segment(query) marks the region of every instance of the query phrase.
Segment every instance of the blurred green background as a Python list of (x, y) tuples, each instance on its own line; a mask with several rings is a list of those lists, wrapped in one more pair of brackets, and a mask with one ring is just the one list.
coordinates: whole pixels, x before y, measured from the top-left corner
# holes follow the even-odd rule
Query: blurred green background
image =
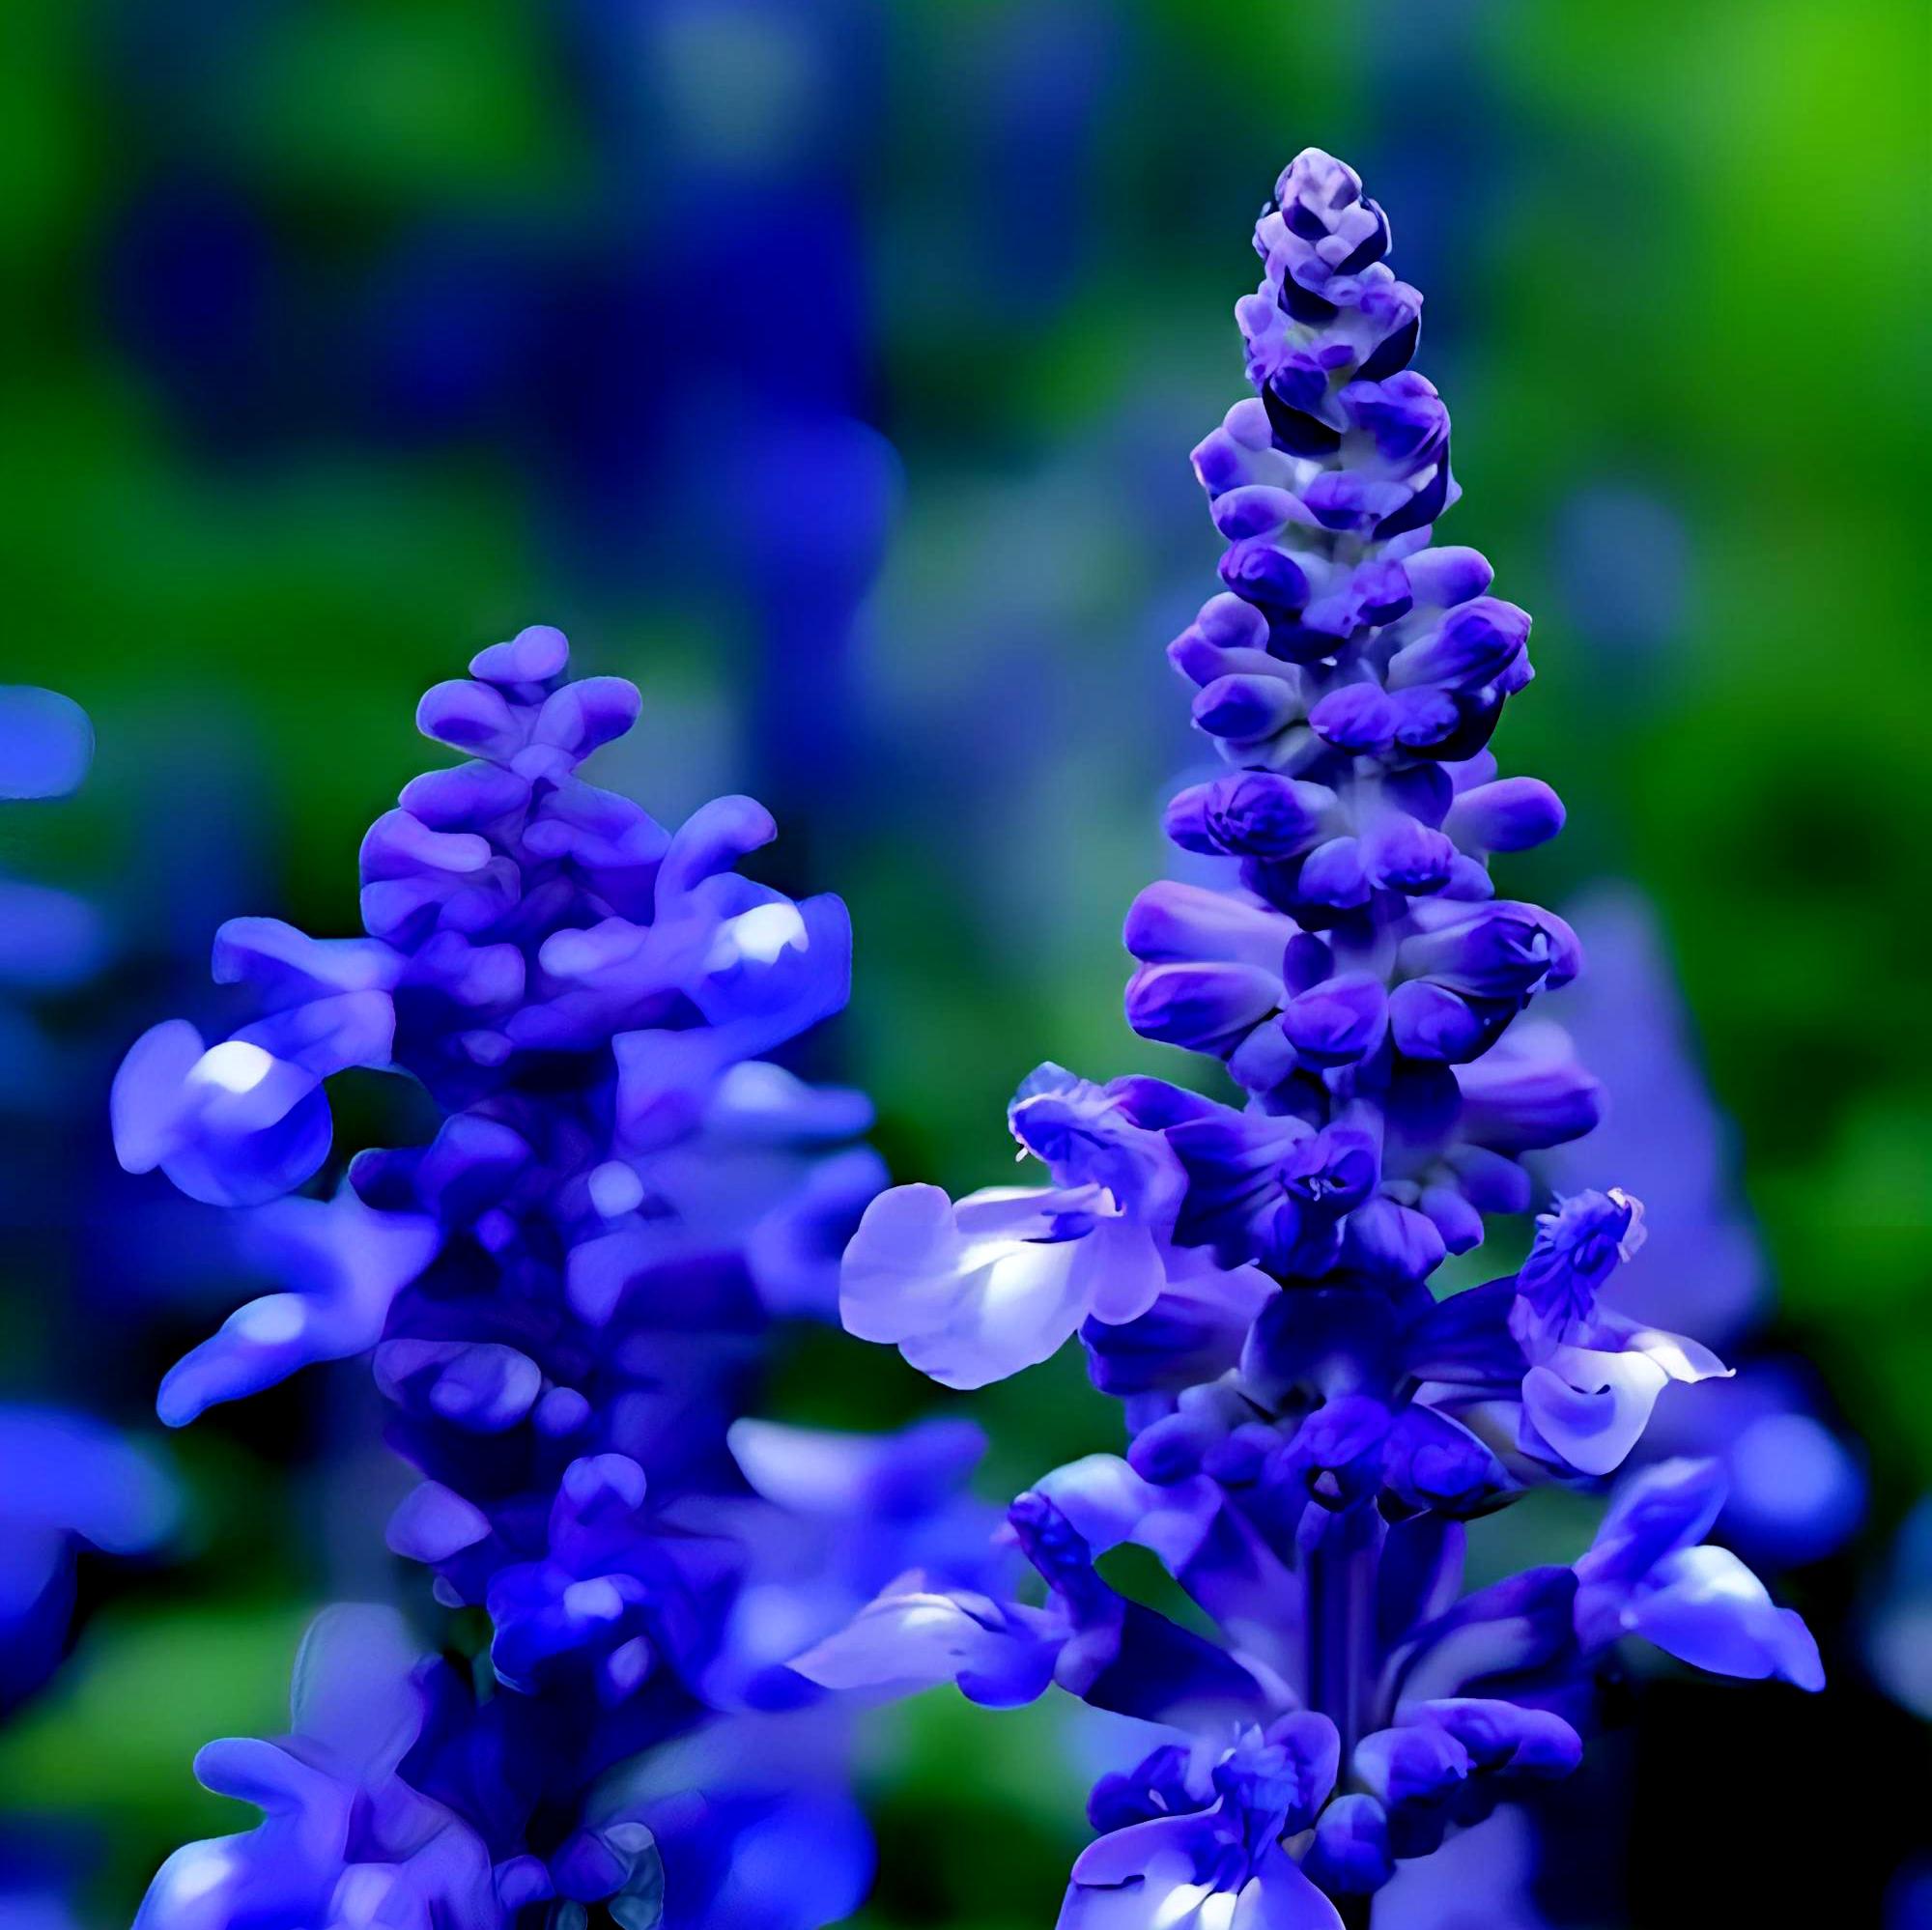
[[(143, 1426), (155, 1373), (236, 1297), (217, 1252), (170, 1221), (167, 1277), (93, 1361), (58, 1308), (86, 1296), (115, 1202), (99, 1115), (113, 1054), (199, 979), (213, 924), (244, 910), (352, 929), (359, 834), (427, 756), (409, 721), (419, 690), (527, 621), (564, 626), (584, 664), (645, 687), (640, 750), (603, 775), (669, 818), (720, 787), (765, 794), (787, 826), (783, 877), (845, 894), (859, 934), (858, 989), (827, 1060), (875, 1095), (895, 1171), (967, 1190), (1009, 1170), (1004, 1100), (1041, 1057), (1100, 1076), (1161, 1062), (1120, 1020), (1120, 914), (1160, 866), (1159, 789), (1193, 755), (1162, 647), (1211, 587), (1215, 546), (1185, 456), (1242, 388), (1231, 304), (1254, 280), (1247, 227), (1281, 164), (1311, 142), (1351, 158), (1394, 218), (1396, 268), (1430, 299), (1420, 364), (1451, 402), (1464, 499), (1448, 525), (1537, 616), (1537, 685), (1510, 713), (1499, 753), (1560, 783), (1571, 832), (1510, 876), (1547, 901), (1615, 875), (1655, 897), (1777, 1269), (1783, 1334), (1818, 1363), (1871, 1457), (1874, 1549), (1932, 1475), (1931, 1145), (1920, 897), (1927, 684), (1922, 581), (1928, 68), (1925, 8), (1878, 0), (1425, 0), (1315, 8), (1192, 0), (906, 0), (891, 6), (494, 0), (14, 0), (0, 12), (0, 249), (11, 298), (0, 468), (5, 681), (53, 685), (91, 711), (100, 749), (85, 792), (7, 830), (9, 866), (83, 887), (108, 909), (120, 958), (105, 991), (53, 1016), (76, 1055), (66, 1123), (58, 1200), (9, 1227), (1, 1377)], [(72, 1666), (0, 1742), (0, 1802), (91, 1817), (105, 1833), (91, 1904), (115, 1924), (169, 1845), (240, 1820), (188, 1777), (202, 1739), (278, 1727), (294, 1636), (317, 1602), (387, 1583), (340, 1513), (339, 1451), (375, 1430), (353, 1366), (167, 1443), (193, 1490), (195, 1529), (178, 1563), (92, 1602)], [(993, 1717), (934, 1699), (889, 1725), (877, 1747), (885, 1882), (869, 1923), (1044, 1924), (1084, 1825), (1049, 1712)], [(989, 1493), (1113, 1436), (1066, 1357), (968, 1405), (996, 1433)], [(804, 1338), (776, 1389), (781, 1410), (871, 1427), (933, 1405), (934, 1391), (873, 1349)], [(801, 522), (782, 442), (824, 432), (864, 510)]]

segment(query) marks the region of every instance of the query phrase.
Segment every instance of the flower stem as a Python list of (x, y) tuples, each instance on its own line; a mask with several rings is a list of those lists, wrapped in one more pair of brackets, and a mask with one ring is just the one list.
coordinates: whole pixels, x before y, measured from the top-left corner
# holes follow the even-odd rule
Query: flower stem
[(1374, 1624), (1378, 1552), (1374, 1524), (1364, 1518), (1337, 1517), (1320, 1542), (1306, 1552), (1305, 1691), (1308, 1706), (1327, 1716), (1337, 1726), (1344, 1765), (1366, 1730), (1374, 1667)]

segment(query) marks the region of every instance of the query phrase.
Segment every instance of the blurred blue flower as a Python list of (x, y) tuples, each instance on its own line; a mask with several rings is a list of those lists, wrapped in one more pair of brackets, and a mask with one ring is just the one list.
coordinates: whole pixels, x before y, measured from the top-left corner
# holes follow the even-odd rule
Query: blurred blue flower
[(1655, 915), (1634, 890), (1604, 886), (1574, 907), (1575, 922), (1588, 945), (1592, 973), (1551, 1002), (1580, 1049), (1616, 1096), (1591, 1139), (1538, 1154), (1537, 1171), (1560, 1191), (1586, 1184), (1591, 1171), (1613, 1171), (1644, 1201), (1645, 1263), (1620, 1272), (1605, 1287), (1607, 1305), (1644, 1324), (1679, 1318), (1749, 1366), (1747, 1373), (1693, 1402), (1662, 1403), (1642, 1456), (1716, 1456), (1725, 1467), (1729, 1485), (1720, 1532), (1748, 1558), (1776, 1568), (1815, 1560), (1840, 1547), (1864, 1517), (1866, 1481), (1860, 1456), (1821, 1416), (1820, 1393), (1801, 1363), (1765, 1354), (1758, 1334), (1772, 1309), (1772, 1284), (1758, 1235), (1742, 1202), (1731, 1133), (1707, 1085)]
[(1917, 1502), (1898, 1531), (1864, 1615), (1864, 1647), (1869, 1667), (1887, 1693), (1921, 1718), (1932, 1721), (1932, 1496)]
[(174, 1486), (156, 1462), (116, 1432), (79, 1415), (53, 1408), (0, 1404), (0, 1716), (15, 1706), (46, 1679), (63, 1653), (73, 1600), (76, 1552), (85, 1547), (119, 1556), (147, 1554), (163, 1545), (179, 1518)]

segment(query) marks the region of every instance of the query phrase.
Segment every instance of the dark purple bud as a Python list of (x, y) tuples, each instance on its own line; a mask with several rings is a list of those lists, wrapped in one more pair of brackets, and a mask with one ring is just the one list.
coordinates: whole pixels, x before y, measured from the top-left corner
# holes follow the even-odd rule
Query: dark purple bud
[(1333, 951), (1328, 944), (1311, 932), (1299, 931), (1290, 940), (1283, 958), (1283, 977), (1288, 991), (1293, 995), (1300, 995), (1334, 975)]
[(1266, 388), (1291, 410), (1320, 420), (1325, 411), (1329, 388), (1328, 371), (1320, 357), (1301, 350), (1292, 352), (1277, 363), (1269, 379)]
[(1381, 521), (1372, 533), (1372, 539), (1385, 543), (1411, 532), (1426, 531), (1437, 517), (1460, 497), (1460, 488), (1454, 482), (1449, 469), (1447, 440), (1445, 436), (1437, 460), (1422, 473), (1406, 505)]
[(1242, 669), (1271, 671), (1273, 660), (1268, 657), (1269, 621), (1257, 608), (1225, 591), (1205, 605), (1194, 623), (1169, 645), (1167, 654), (1177, 669), (1190, 681), (1203, 688), (1219, 676)]
[(1220, 649), (1253, 648), (1264, 650), (1267, 640), (1265, 620), (1252, 605), (1231, 592), (1222, 592), (1210, 598), (1198, 612), (1193, 626), (1207, 642)]
[(1389, 331), (1362, 363), (1358, 372), (1360, 380), (1382, 381), (1404, 368), (1412, 358), (1419, 343), (1420, 312), (1412, 309), (1393, 323)]
[(440, 1564), (486, 1540), (492, 1532), (489, 1519), (478, 1507), (440, 1484), (426, 1480), (412, 1490), (391, 1515), (385, 1534), (386, 1545), (396, 1554), (426, 1564)]
[(1193, 449), (1190, 460), (1198, 479), (1211, 499), (1241, 485), (1250, 472), (1250, 455), (1225, 427), (1217, 427)]
[(1322, 458), (1333, 454), (1341, 444), (1340, 432), (1321, 417), (1297, 407), (1271, 383), (1261, 392), (1275, 445), (1291, 455), (1305, 458)]
[(1375, 1491), (1381, 1479), (1381, 1448), (1392, 1422), (1387, 1405), (1375, 1397), (1352, 1393), (1325, 1402), (1309, 1414), (1292, 1439), (1290, 1455), (1312, 1499), (1330, 1509), (1345, 1507)]

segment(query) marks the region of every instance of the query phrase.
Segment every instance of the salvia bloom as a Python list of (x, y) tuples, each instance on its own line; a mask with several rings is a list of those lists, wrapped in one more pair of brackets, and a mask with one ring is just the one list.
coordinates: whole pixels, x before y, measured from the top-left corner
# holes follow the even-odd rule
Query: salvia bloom
[[(1422, 299), (1385, 266), (1389, 224), (1350, 168), (1312, 149), (1289, 167), (1255, 229), (1264, 281), (1237, 308), (1254, 389), (1193, 454), (1226, 549), (1217, 594), (1169, 652), (1229, 770), (1173, 800), (1166, 830), (1216, 881), (1152, 885), (1127, 916), (1129, 1023), (1224, 1065), (1238, 1105), (1140, 1076), (1097, 1086), (1049, 1064), (1020, 1085), (1009, 1124), (1050, 1183), (951, 1200), (927, 1185), (890, 1190), (869, 1206), (843, 1262), (844, 1320), (951, 1386), (980, 1386), (1043, 1358), (1077, 1330), (1097, 1386), (1122, 1400), (1128, 1450), (1062, 1467), (1012, 1505), (1007, 1532), (1044, 1581), (1044, 1600), (1011, 1601), (910, 1573), (797, 1665), (823, 1684), (912, 1687), (950, 1679), (981, 1702), (1021, 1701), (1054, 1682), (1093, 1704), (1164, 1725), (1170, 1739), (1092, 1795), (1096, 1840), (1074, 1866), (1062, 1930), (1303, 1930), (1360, 1920), (1395, 1867), (1578, 1761), (1594, 1665), (1626, 1634), (1717, 1671), (1821, 1686), (1816, 1646), (1732, 1553), (1704, 1540), (1723, 1498), (1715, 1462), (1666, 1460), (1623, 1480), (1581, 1558), (1463, 1592), (1464, 1525), (1544, 1482), (1593, 1490), (1623, 1467), (1663, 1388), (1726, 1373), (1698, 1343), (1619, 1312), (1604, 1288), (1642, 1242), (1641, 1206), (1622, 1190), (1585, 1190), (1548, 1206), (1520, 1272), (1437, 1299), (1431, 1274), (1483, 1240), (1486, 1217), (1536, 1205), (1524, 1155), (1587, 1134), (1600, 1097), (1562, 1033), (1528, 1008), (1579, 972), (1578, 943), (1560, 918), (1495, 894), (1489, 860), (1550, 838), (1564, 811), (1544, 782), (1500, 776), (1487, 746), (1506, 699), (1530, 680), (1527, 614), (1493, 594), (1483, 556), (1431, 540), (1453, 499), (1447, 413), (1434, 386), (1410, 369)], [(1217, 1631), (1206, 1636), (1114, 1590), (1096, 1561), (1125, 1542), (1152, 1550)]]
[[(266, 1809), (256, 1831), (179, 1851), (156, 1879), (140, 1921), (151, 1930), (582, 1921), (600, 1902), (624, 1929), (808, 1930), (852, 1910), (869, 1875), (870, 1843), (838, 1774), (839, 1717), (785, 1662), (912, 1563), (961, 1582), (985, 1572), (988, 1526), (957, 1493), (980, 1443), (965, 1423), (932, 1422), (888, 1442), (811, 1433), (745, 1419), (773, 1316), (832, 1311), (838, 1249), (882, 1178), (859, 1093), (812, 1088), (764, 1057), (844, 1004), (850, 927), (837, 898), (792, 899), (735, 868), (775, 828), (748, 798), (719, 799), (673, 833), (577, 774), (583, 757), (630, 728), (639, 698), (621, 679), (568, 680), (564, 637), (536, 627), (475, 657), (471, 676), (431, 690), (418, 724), (469, 760), (414, 780), (362, 843), (363, 937), (318, 941), (273, 919), (235, 919), (216, 936), (213, 976), (246, 989), (256, 1016), (213, 1044), (182, 1020), (156, 1026), (130, 1049), (112, 1094), (119, 1156), (238, 1214), (287, 1288), (244, 1306), (168, 1375), (159, 1408), (174, 1425), (317, 1361), (366, 1351), (394, 1412), (390, 1440), (423, 1477), (389, 1522), (390, 1547), (432, 1571), (437, 1601), (488, 1622), (482, 1654), (423, 1658), (387, 1610), (338, 1609), (317, 1626), (298, 1670), (289, 1738), (213, 1744), (197, 1764), (204, 1782)], [(429, 1145), (358, 1153), (327, 1194), (303, 1194), (331, 1153), (328, 1076), (356, 1065), (411, 1075), (443, 1116)]]

